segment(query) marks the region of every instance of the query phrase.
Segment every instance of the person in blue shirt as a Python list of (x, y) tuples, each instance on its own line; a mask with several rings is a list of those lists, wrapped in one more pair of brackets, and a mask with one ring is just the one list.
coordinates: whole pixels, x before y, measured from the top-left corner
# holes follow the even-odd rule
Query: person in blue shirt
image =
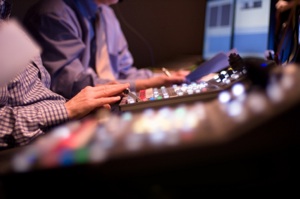
[[(160, 75), (154, 75), (152, 71), (146, 68), (140, 69), (133, 66), (133, 58), (128, 48), (128, 44), (122, 30), (118, 20), (110, 5), (118, 3), (118, 0), (41, 0), (29, 9), (24, 19), (24, 25), (43, 48), (42, 59), (44, 64), (53, 79), (51, 89), (67, 98), (71, 98), (83, 88), (88, 85), (93, 86), (100, 84), (122, 83), (127, 82), (130, 84), (130, 90), (137, 91), (153, 87), (166, 86), (184, 82), (187, 72), (174, 72), (172, 76)], [(100, 29), (96, 24), (97, 20), (100, 20)], [(98, 32), (102, 27), (102, 37)]]

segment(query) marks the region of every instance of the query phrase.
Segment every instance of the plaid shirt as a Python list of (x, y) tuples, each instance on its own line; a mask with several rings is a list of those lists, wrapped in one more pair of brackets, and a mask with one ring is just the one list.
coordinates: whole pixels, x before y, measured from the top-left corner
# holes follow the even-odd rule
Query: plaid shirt
[(41, 135), (50, 130), (50, 128), (60, 124), (68, 120), (67, 112), (65, 106), (65, 99), (61, 96), (49, 90), (50, 82), (50, 77), (48, 73), (41, 63), (42, 63), (40, 58), (36, 58), (32, 63), (30, 63), (24, 72), (20, 74), (5, 87), (0, 87), (0, 149), (4, 149), (28, 144), (40, 135)]

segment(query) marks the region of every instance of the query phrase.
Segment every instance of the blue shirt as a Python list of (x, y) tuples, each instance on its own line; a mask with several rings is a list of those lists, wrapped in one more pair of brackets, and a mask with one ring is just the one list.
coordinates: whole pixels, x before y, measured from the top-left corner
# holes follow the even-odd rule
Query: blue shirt
[[(70, 98), (77, 94), (80, 90), (89, 85), (92, 86), (99, 84), (107, 83), (109, 80), (104, 77), (99, 77), (96, 73), (94, 64), (96, 48), (93, 40), (95, 35), (94, 26), (94, 21), (98, 7), (94, 0), (41, 0), (29, 10), (24, 20), (25, 25), (33, 36), (41, 45), (43, 49), (42, 57), (43, 63), (51, 75), (52, 80), (51, 89), (67, 98)], [(135, 90), (134, 79), (143, 79), (151, 77), (153, 74), (149, 69), (138, 69), (133, 66), (133, 58), (128, 48), (128, 45), (119, 23), (111, 7), (106, 6), (102, 6), (102, 12), (106, 26), (107, 42), (111, 67), (117, 80), (122, 83), (129, 82), (131, 90)]]

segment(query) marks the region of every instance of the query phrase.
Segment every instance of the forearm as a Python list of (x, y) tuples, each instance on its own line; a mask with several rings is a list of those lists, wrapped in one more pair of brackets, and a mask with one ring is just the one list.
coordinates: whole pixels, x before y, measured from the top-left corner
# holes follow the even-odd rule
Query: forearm
[(117, 80), (117, 82), (122, 83), (129, 83), (130, 87), (129, 85), (129, 88), (131, 91), (136, 91), (137, 87), (136, 89), (136, 80), (132, 79), (124, 79), (120, 80)]
[[(135, 67), (130, 66), (126, 71), (126, 73), (121, 73), (119, 78), (121, 78), (117, 80), (121, 83), (130, 83), (130, 90), (134, 91), (137, 90), (145, 89), (146, 88), (145, 84), (149, 84), (149, 81), (145, 79), (147, 79), (151, 78), (154, 75), (152, 71), (148, 69), (138, 69)], [(149, 86), (151, 85), (147, 85)]]
[(2, 107), (0, 111), (1, 115), (0, 135), (0, 139), (1, 147), (8, 147), (21, 146), (25, 145), (29, 143), (37, 137), (42, 134), (46, 132), (51, 128), (64, 122), (68, 120), (67, 112), (64, 106), (64, 102), (50, 101), (42, 102), (36, 106), (36, 104), (24, 107), (12, 107), (8, 106)]
[(142, 90), (149, 88), (156, 87), (156, 83), (152, 80), (154, 79), (137, 79), (139, 80), (135, 80), (135, 84), (136, 88), (137, 91)]

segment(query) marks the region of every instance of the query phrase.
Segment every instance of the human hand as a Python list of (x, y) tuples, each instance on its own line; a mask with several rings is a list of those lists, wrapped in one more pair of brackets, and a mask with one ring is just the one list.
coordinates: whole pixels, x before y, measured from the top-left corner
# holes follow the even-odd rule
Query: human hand
[(147, 79), (142, 79), (136, 80), (136, 90), (141, 90), (149, 88), (159, 87), (164, 86), (170, 86), (174, 84), (178, 84), (182, 83), (186, 80), (184, 75), (176, 74), (174, 73), (169, 77), (165, 75), (161, 75), (155, 76), (151, 78)]
[(101, 108), (110, 108), (110, 104), (114, 103), (120, 100), (121, 98), (120, 96), (123, 90), (129, 87), (129, 82), (124, 84), (99, 85), (94, 87), (88, 86), (83, 89), (75, 96), (65, 103), (65, 107), (66, 107), (69, 119), (79, 119), (85, 116), (96, 109)]
[(189, 70), (179, 69), (181, 70), (174, 71), (170, 71), (172, 76), (180, 76), (185, 77), (191, 72)]
[(289, 9), (293, 6), (293, 1), (289, 2), (284, 0), (279, 0), (276, 4), (275, 6), (278, 11), (281, 12), (285, 11)]

